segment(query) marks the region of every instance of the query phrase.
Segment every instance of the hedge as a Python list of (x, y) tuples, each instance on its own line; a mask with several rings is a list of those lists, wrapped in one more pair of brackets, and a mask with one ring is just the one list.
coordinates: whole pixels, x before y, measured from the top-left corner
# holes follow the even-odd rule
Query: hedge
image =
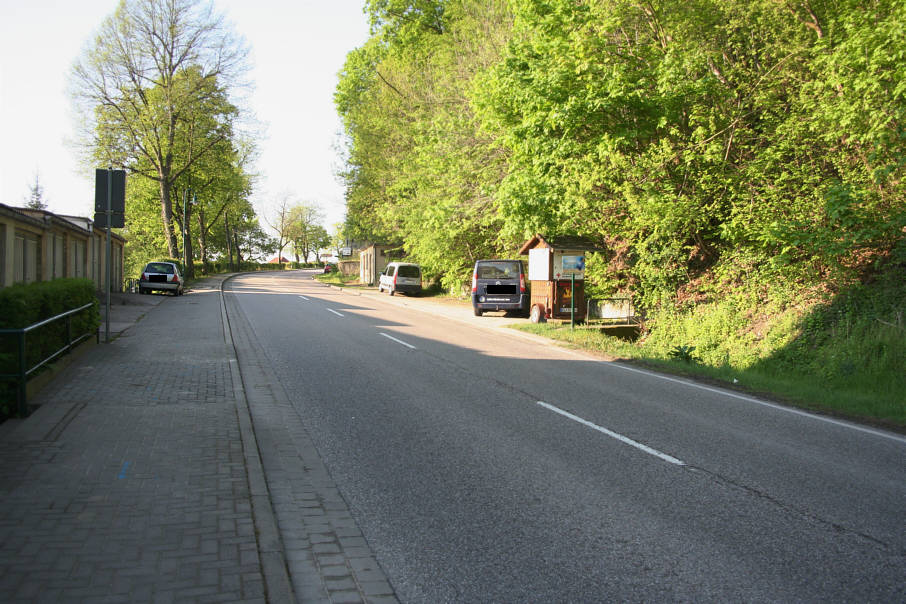
[[(89, 303), (94, 304), (85, 311), (72, 316), (71, 322), (73, 336), (96, 331), (100, 323), (99, 307), (94, 283), (87, 279), (58, 279), (27, 284), (16, 284), (0, 290), (0, 329), (20, 329)], [(26, 336), (26, 367), (32, 367), (64, 346), (68, 335), (66, 321), (60, 320), (30, 332)], [(18, 336), (14, 334), (1, 334), (0, 339), (0, 374), (14, 374), (18, 368)], [(15, 386), (10, 382), (0, 382), (0, 420), (15, 406)]]

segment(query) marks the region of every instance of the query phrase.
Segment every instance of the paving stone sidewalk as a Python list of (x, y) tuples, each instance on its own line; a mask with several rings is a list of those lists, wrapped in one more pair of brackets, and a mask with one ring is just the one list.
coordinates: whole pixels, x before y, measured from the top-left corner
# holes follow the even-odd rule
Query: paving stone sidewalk
[[(119, 312), (132, 317), (118, 324), (116, 337), (111, 343), (91, 346), (29, 401), (40, 406), (29, 418), (0, 424), (0, 602), (379, 602), (396, 600), (304, 431), (301, 420), (272, 389), (250, 349), (240, 354), (252, 368), (240, 373), (221, 304), (220, 277), (197, 284), (188, 295), (163, 299)], [(244, 332), (243, 346), (254, 341)], [(248, 400), (243, 383), (250, 383)]]
[(0, 507), (0, 602), (265, 602), (265, 583), (259, 556), (229, 358), (223, 336), (218, 297), (203, 289), (190, 296), (167, 298), (109, 344), (94, 345), (31, 401), (42, 406), (28, 418), (5, 425), (0, 433)]

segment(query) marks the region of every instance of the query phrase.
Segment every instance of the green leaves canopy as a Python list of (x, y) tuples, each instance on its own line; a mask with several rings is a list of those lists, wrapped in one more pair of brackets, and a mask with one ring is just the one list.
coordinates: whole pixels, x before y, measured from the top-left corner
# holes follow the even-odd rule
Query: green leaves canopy
[(902, 0), (848, 1), (703, 0), (639, 3), (622, 0), (452, 0), (434, 3), (371, 1), (374, 38), (350, 55), (335, 97), (348, 134), (348, 220), (358, 235), (400, 241), (415, 259), (454, 285), (475, 255), (508, 255), (533, 232), (581, 235), (603, 243), (611, 252), (591, 262), (589, 288), (600, 291), (632, 290), (643, 305), (654, 306), (708, 279), (741, 280), (754, 272), (768, 280), (834, 278), (885, 254), (902, 239), (906, 215), (904, 188), (906, 5)]

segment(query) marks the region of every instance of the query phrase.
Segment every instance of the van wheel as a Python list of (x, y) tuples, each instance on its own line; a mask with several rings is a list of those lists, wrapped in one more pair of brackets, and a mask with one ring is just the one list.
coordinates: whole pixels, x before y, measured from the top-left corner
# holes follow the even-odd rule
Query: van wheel
[(395, 295), (395, 290), (393, 289), (388, 289), (390, 297)]
[(379, 293), (383, 293), (383, 289), (382, 286), (379, 285)]
[(479, 317), (482, 316), (483, 312), (482, 309), (481, 309), (477, 307), (473, 307), (474, 315)]
[(539, 323), (544, 322), (544, 314), (542, 306), (539, 304), (535, 304), (537, 305), (532, 306), (530, 313), (530, 321), (533, 323)]

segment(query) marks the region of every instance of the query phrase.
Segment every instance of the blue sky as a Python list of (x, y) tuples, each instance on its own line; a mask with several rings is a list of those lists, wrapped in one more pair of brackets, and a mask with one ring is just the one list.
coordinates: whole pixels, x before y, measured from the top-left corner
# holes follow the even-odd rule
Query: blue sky
[[(337, 76), (347, 53), (367, 41), (368, 27), (362, 0), (214, 0), (215, 9), (226, 15), (251, 48), (251, 79), (255, 85), (249, 105), (264, 129), (257, 169), (262, 176), (253, 200), (259, 215), (269, 215), (277, 199), (288, 192), (300, 200), (318, 203), (327, 215), (327, 227), (343, 219), (343, 190), (334, 177), (340, 160), (335, 150), (341, 126), (332, 102)], [(67, 84), (70, 67), (93, 36), (102, 20), (113, 12), (119, 0), (0, 0), (0, 204), (23, 205), (37, 171), (51, 212), (89, 216), (93, 213), (93, 171), (81, 172), (74, 153), (65, 141), (74, 134)]]

